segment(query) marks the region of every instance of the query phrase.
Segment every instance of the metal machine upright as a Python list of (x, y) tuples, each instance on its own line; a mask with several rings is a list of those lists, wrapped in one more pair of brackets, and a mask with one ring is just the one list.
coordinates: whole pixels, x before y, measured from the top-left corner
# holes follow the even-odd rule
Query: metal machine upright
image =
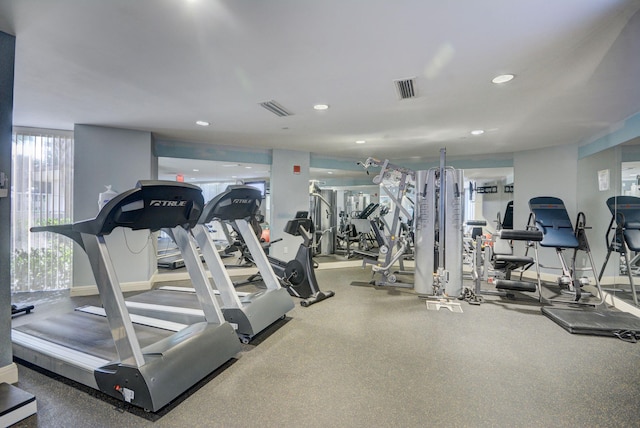
[(440, 166), (426, 171), (417, 171), (417, 197), (415, 242), (416, 262), (414, 290), (419, 294), (452, 297), (457, 297), (462, 290), (463, 279), (462, 270), (463, 208), (462, 202), (463, 182), (462, 171), (445, 165), (445, 149), (441, 149)]

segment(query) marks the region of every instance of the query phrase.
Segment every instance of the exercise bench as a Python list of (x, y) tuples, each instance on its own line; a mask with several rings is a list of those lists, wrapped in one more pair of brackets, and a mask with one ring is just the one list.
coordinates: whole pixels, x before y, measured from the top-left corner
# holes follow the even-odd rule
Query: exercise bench
[[(604, 263), (600, 272), (599, 280), (601, 280), (606, 266), (612, 252), (617, 252), (624, 257), (626, 270), (630, 285), (634, 304), (638, 307), (638, 300), (631, 267), (634, 263), (630, 261), (629, 252), (640, 252), (640, 198), (632, 196), (615, 196), (608, 199), (606, 203), (612, 215), (606, 234), (607, 252)], [(610, 232), (614, 229), (614, 235), (610, 238)]]
[[(577, 278), (577, 272), (591, 270), (595, 279), (600, 301), (594, 306), (601, 306), (604, 302), (604, 294), (600, 286), (599, 276), (596, 271), (586, 234), (586, 222), (584, 213), (580, 212), (577, 217), (575, 229), (570, 219), (564, 203), (561, 199), (554, 197), (545, 197), (530, 198), (529, 205), (531, 212), (528, 225), (536, 228), (543, 233), (543, 237), (539, 244), (542, 247), (554, 248), (559, 258), (561, 268), (555, 268), (539, 265), (543, 267), (562, 270), (562, 274), (558, 280), (558, 285), (566, 288), (566, 292), (573, 295), (573, 301), (558, 299), (544, 299), (549, 302), (576, 303), (580, 304), (595, 305), (581, 298), (588, 297), (591, 293), (583, 293), (582, 286), (589, 284), (586, 277)], [(576, 268), (576, 258), (579, 250), (585, 252), (590, 262), (590, 267)], [(569, 264), (565, 261), (564, 250), (574, 251)]]

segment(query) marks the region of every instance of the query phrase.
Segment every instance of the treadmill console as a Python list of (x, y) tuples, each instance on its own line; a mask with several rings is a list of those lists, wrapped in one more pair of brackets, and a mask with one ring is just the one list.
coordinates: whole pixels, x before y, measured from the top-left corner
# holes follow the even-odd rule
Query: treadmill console
[(126, 191), (115, 196), (101, 209), (96, 218), (79, 222), (73, 224), (73, 231), (95, 235), (107, 235), (116, 227), (126, 227), (134, 230), (147, 229), (154, 231), (164, 228), (170, 228), (180, 225), (186, 228), (190, 228), (196, 224), (204, 205), (204, 199), (200, 188), (192, 184), (157, 180), (138, 181), (136, 188)]
[(228, 186), (226, 191), (218, 195), (207, 203), (200, 219), (198, 223), (205, 224), (217, 219), (225, 221), (231, 221), (241, 219), (249, 220), (257, 214), (262, 200), (262, 196), (260, 190), (250, 186), (240, 185)]

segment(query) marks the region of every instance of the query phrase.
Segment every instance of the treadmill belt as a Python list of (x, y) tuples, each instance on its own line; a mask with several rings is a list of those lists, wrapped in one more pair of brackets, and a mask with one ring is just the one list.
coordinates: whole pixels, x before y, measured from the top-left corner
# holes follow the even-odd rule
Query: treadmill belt
[(552, 307), (548, 306), (541, 309), (543, 314), (555, 322), (570, 333), (577, 334), (597, 335), (618, 337), (624, 340), (628, 340), (633, 342), (640, 339), (640, 318), (628, 313), (624, 312), (606, 310), (584, 309), (586, 308), (578, 309), (559, 307)]
[[(75, 312), (60, 315), (16, 327), (15, 329), (35, 337), (88, 354), (114, 362), (118, 357), (115, 346), (106, 317), (73, 311)], [(173, 334), (173, 332), (142, 325), (134, 324), (134, 330), (142, 348), (143, 348)]]
[(127, 298), (127, 301), (176, 307), (202, 310), (202, 308), (195, 293), (187, 292), (180, 292), (155, 289), (147, 292), (141, 293)]

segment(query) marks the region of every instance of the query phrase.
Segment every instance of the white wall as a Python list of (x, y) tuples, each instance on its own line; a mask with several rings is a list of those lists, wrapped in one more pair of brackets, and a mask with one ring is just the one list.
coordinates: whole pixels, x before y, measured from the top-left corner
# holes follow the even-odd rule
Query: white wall
[[(310, 206), (309, 191), (309, 178), (310, 156), (309, 152), (273, 149), (270, 185), (270, 210), (271, 214), (270, 233), (271, 240), (282, 238), (282, 240), (271, 247), (270, 254), (275, 257), (287, 261), (294, 258), (298, 247), (303, 239), (289, 235), (284, 232), (287, 221), (293, 219), (297, 211), (308, 211)], [(294, 165), (300, 166), (300, 173), (295, 175), (293, 171)]]
[[(505, 179), (476, 182), (476, 186), (497, 186), (498, 193), (475, 194), (475, 217), (469, 220), (485, 220), (487, 224), (484, 228), (491, 232), (496, 231), (498, 214), (499, 212), (501, 220), (504, 220), (507, 203), (512, 200), (513, 194), (503, 192), (507, 182), (506, 177)], [(523, 225), (513, 225), (517, 228), (525, 226)], [(465, 197), (468, 198), (468, 193), (465, 193)]]
[[(157, 170), (157, 160), (152, 154), (152, 138), (149, 132), (127, 130), (88, 125), (76, 125), (74, 132), (75, 143), (74, 166), (74, 222), (95, 217), (98, 211), (98, 196), (109, 184), (116, 192), (122, 192), (135, 187), (138, 180), (154, 178)], [(149, 237), (148, 231), (134, 231), (118, 228), (107, 237), (106, 241), (120, 282), (147, 282), (156, 270), (155, 240)], [(76, 245), (74, 252), (73, 287), (96, 285), (86, 256), (83, 250)]]
[[(547, 196), (553, 196), (563, 200), (572, 223), (576, 221), (577, 209), (578, 145), (567, 145), (563, 146), (514, 153), (514, 229), (523, 228), (527, 223), (530, 212), (528, 202), (532, 197)], [(558, 259), (553, 248), (540, 248), (540, 264), (554, 266), (558, 266)]]
[[(585, 213), (587, 226), (592, 228), (586, 231), (596, 267), (600, 273), (606, 255), (607, 247), (605, 236), (612, 216), (606, 205), (606, 200), (613, 196), (621, 195), (621, 147), (614, 147), (579, 160), (577, 201), (578, 209)], [(613, 253), (604, 274), (609, 280), (619, 274), (619, 253)], [(598, 171), (609, 170), (610, 185), (608, 190), (599, 191), (598, 180)]]

